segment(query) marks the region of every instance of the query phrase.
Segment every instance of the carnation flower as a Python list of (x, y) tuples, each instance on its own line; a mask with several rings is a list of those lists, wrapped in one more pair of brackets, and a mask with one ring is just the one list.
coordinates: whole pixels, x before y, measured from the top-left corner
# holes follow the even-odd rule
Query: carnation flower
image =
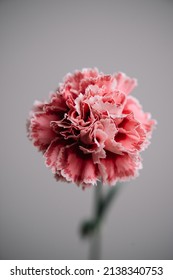
[(118, 181), (123, 181), (137, 176), (138, 170), (142, 167), (140, 154), (148, 145), (155, 122), (151, 117), (149, 113), (145, 113), (142, 108), (137, 99), (129, 95), (137, 84), (136, 79), (129, 78), (123, 73), (119, 73), (111, 75), (106, 75), (94, 68), (95, 69), (82, 69), (82, 71), (76, 71), (72, 74), (67, 74), (63, 82), (59, 86), (56, 91), (51, 94), (48, 102), (42, 102), (36, 101), (27, 124), (28, 134), (34, 145), (43, 153), (46, 165), (51, 169), (57, 180), (61, 179), (69, 182), (73, 182), (84, 187), (93, 185), (100, 181), (104, 184), (114, 185)]

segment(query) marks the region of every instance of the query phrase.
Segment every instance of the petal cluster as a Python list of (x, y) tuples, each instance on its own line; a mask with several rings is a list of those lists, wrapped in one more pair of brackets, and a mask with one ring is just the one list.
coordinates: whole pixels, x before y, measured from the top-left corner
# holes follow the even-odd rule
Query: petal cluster
[(84, 187), (90, 186), (96, 184), (97, 180), (101, 180), (105, 184), (113, 185), (118, 181), (123, 181), (135, 177), (142, 165), (141, 164), (140, 152), (148, 146), (151, 135), (155, 122), (151, 117), (149, 113), (145, 113), (142, 108), (137, 99), (130, 96), (131, 91), (136, 87), (137, 81), (128, 77), (123, 73), (119, 73), (111, 75), (106, 75), (94, 68), (95, 69), (82, 69), (82, 71), (76, 71), (72, 74), (67, 74), (63, 82), (59, 86), (56, 91), (51, 94), (48, 102), (35, 102), (27, 124), (28, 134), (33, 143), (44, 155), (46, 165), (51, 168), (57, 180), (61, 179), (66, 181), (73, 182)]

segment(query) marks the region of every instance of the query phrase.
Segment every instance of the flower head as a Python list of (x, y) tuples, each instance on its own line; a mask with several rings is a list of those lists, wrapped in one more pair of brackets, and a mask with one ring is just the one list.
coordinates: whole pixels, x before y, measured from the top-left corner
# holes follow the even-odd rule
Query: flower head
[(137, 100), (129, 95), (137, 84), (137, 81), (128, 77), (122, 73), (110, 75), (105, 75), (96, 69), (84, 69), (81, 71), (75, 71), (74, 74), (67, 74), (63, 81), (54, 93), (52, 93), (48, 102), (35, 102), (28, 121), (28, 135), (34, 144), (44, 155), (46, 165), (50, 167), (56, 178), (75, 183), (84, 187), (96, 184), (98, 180), (102, 180), (104, 184), (112, 185), (119, 181), (127, 180), (136, 176), (142, 165), (141, 163), (140, 152), (148, 146), (152, 130), (155, 124), (149, 113), (145, 113)]

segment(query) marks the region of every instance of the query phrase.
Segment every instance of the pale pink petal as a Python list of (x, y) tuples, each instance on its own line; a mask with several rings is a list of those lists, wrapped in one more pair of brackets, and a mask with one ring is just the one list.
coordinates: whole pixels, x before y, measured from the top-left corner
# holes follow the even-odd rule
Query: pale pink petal
[(152, 134), (150, 132), (152, 131), (154, 126), (156, 125), (156, 121), (152, 119), (150, 113), (145, 113), (142, 109), (142, 107), (137, 99), (133, 97), (129, 96), (125, 105), (124, 109), (124, 113), (131, 112), (133, 112), (135, 119), (143, 125), (146, 130), (148, 134)]
[(137, 80), (135, 79), (130, 78), (123, 73), (118, 73), (117, 75), (116, 73), (117, 86), (117, 90), (121, 91), (127, 94), (128, 95), (137, 85)]

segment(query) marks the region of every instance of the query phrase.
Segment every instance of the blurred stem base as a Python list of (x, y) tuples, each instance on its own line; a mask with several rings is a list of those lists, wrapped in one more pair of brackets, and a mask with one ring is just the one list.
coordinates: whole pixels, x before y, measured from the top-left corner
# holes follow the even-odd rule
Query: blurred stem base
[(97, 187), (96, 185), (94, 192), (95, 190), (94, 196), (95, 194), (94, 200), (94, 204), (95, 228), (93, 228), (93, 232), (90, 237), (90, 252), (89, 259), (93, 260), (98, 259), (100, 259), (101, 255), (101, 237), (100, 222), (98, 221), (99, 211), (100, 211), (99, 209), (102, 202), (102, 183), (100, 182), (98, 182)]
[(96, 188), (95, 186), (94, 203), (94, 214), (92, 219), (84, 222), (81, 227), (81, 233), (82, 237), (89, 237), (90, 243), (90, 252), (89, 259), (94, 260), (101, 259), (101, 228), (103, 220), (104, 217), (113, 199), (117, 194), (119, 191), (120, 187), (122, 187), (120, 183), (117, 183), (114, 187), (110, 187), (110, 188), (106, 194), (103, 194), (103, 189), (102, 182), (98, 182)]

